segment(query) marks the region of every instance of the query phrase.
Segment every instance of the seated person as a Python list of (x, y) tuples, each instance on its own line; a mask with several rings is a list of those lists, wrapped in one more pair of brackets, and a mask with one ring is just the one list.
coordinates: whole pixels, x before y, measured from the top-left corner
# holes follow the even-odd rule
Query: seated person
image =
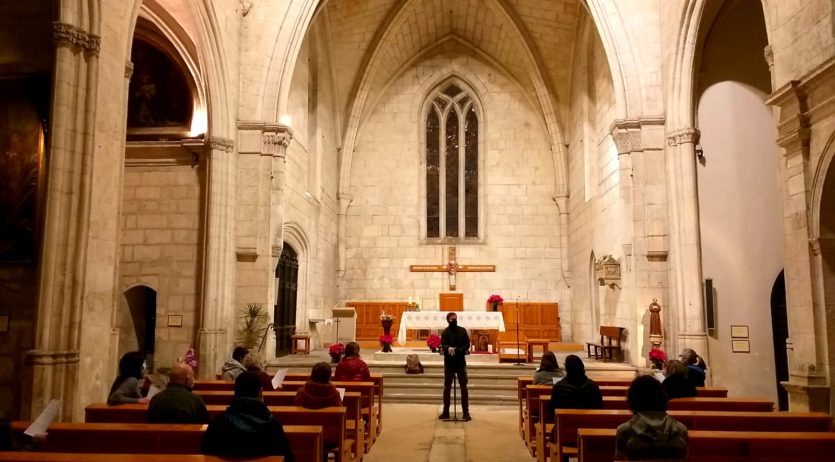
[(272, 377), (264, 371), (263, 362), (260, 356), (256, 353), (250, 352), (242, 359), (242, 364), (246, 369), (247, 371), (255, 373), (260, 377), (262, 384), (262, 389), (265, 391), (274, 391), (274, 388), (272, 384)]
[(344, 357), (337, 365), (333, 380), (338, 381), (350, 381), (371, 382), (371, 377), (369, 369), (365, 361), (360, 358), (360, 348), (357, 342), (349, 342), (345, 347)]
[(565, 376), (564, 372), (559, 368), (555, 353), (548, 351), (543, 354), (539, 368), (535, 372), (533, 376), (533, 385), (554, 385), (554, 378), (561, 378)]
[(140, 381), (143, 377), (144, 373), (144, 358), (139, 351), (125, 353), (121, 358), (119, 364), (119, 375), (114, 381), (111, 387), (107, 403), (111, 405), (129, 403), (145, 403), (149, 400), (140, 394)]
[(222, 367), (222, 379), (228, 381), (235, 381), (238, 375), (247, 369), (240, 363), (249, 352), (247, 348), (239, 346), (232, 351), (232, 358), (225, 362)]
[(577, 355), (568, 355), (565, 361), (566, 377), (554, 384), (550, 401), (550, 409), (603, 409), (602, 394), (597, 384), (586, 376), (583, 362)]
[(706, 365), (704, 361), (694, 350), (688, 348), (683, 350), (679, 358), (684, 365), (688, 368), (687, 378), (696, 387), (704, 387), (706, 379)]
[(229, 407), (209, 424), (204, 436), (203, 447), (203, 454), (230, 457), (261, 457), (275, 455), (283, 456), (285, 461), (294, 461), (287, 438), (282, 426), (273, 416), (261, 398), (261, 381), (257, 374), (246, 371), (238, 375), (234, 388), (234, 398)]
[(326, 362), (318, 362), (313, 368), (310, 377), (303, 386), (298, 389), (295, 399), (295, 405), (311, 409), (319, 409), (327, 407), (342, 406), (342, 400), (337, 389), (330, 381), (332, 369), (330, 364)]
[(634, 416), (627, 422), (620, 425), (617, 429), (615, 460), (649, 460), (653, 459), (684, 460), (687, 454), (688, 434), (685, 426), (666, 414), (667, 400), (661, 384), (650, 376), (640, 376), (633, 381), (628, 390), (627, 399)]
[(665, 376), (662, 386), (669, 400), (670, 399), (689, 397), (697, 397), (697, 392), (696, 387), (687, 379), (688, 369), (681, 361), (675, 360), (671, 360), (667, 362)]
[(203, 399), (190, 391), (194, 385), (194, 374), (192, 368), (186, 364), (178, 363), (173, 366), (169, 376), (170, 378), (167, 388), (155, 395), (150, 401), (146, 415), (146, 420), (151, 423), (170, 423), (174, 424), (209, 423), (209, 416)]

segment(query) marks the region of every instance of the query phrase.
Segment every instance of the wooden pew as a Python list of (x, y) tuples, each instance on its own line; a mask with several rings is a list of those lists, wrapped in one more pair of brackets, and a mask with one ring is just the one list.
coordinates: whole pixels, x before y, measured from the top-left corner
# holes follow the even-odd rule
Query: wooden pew
[[(730, 430), (755, 431), (809, 432), (825, 432), (831, 430), (831, 417), (826, 413), (774, 412), (733, 412), (711, 411), (669, 411), (670, 415), (683, 424), (690, 430), (709, 430), (713, 431)], [(550, 448), (552, 462), (563, 460), (559, 456), (576, 456), (577, 433), (580, 428), (615, 428), (619, 425), (628, 421), (632, 416), (631, 410), (580, 410), (558, 409), (556, 413), (556, 440)], [(544, 438), (540, 439), (538, 434), (537, 445), (544, 444)], [(550, 431), (546, 425), (546, 431)]]
[[(362, 409), (363, 415), (369, 416), (368, 420), (370, 443), (373, 445), (381, 431), (382, 419), (382, 393), (383, 389), (382, 375), (376, 374), (372, 374), (372, 379), (375, 380), (374, 375), (378, 375), (377, 382), (331, 382), (336, 386), (340, 388), (346, 388), (346, 391), (356, 391), (364, 394)], [(218, 380), (203, 380), (199, 381), (195, 381), (195, 392), (212, 391), (232, 391), (234, 387), (233, 382)], [(304, 380), (285, 380), (280, 391), (294, 391), (304, 384)]]
[[(206, 425), (192, 424), (122, 424), (100, 423), (73, 423), (55, 422), (50, 424), (47, 439), (38, 445), (39, 452), (68, 453), (99, 453), (120, 454), (119, 460), (123, 454), (201, 454)], [(323, 430), (321, 426), (304, 426), (288, 425), (283, 427), (288, 439), (294, 458), (297, 462), (322, 462)], [(13, 422), (11, 426), (13, 432), (18, 438), (31, 422)]]
[[(347, 462), (353, 460), (351, 449), (354, 444), (353, 440), (347, 437), (347, 410), (343, 407), (338, 408), (333, 407), (316, 410), (312, 410), (294, 406), (269, 406), (270, 410), (277, 420), (284, 425), (317, 425), (323, 427), (323, 440), (326, 444), (330, 441), (337, 442), (336, 446), (331, 448), (330, 452), (336, 453), (336, 462)], [(85, 411), (85, 422), (92, 423), (145, 423), (146, 404), (125, 404), (110, 406), (104, 403), (96, 403), (86, 406)], [(213, 418), (226, 410), (227, 406), (217, 405), (207, 406), (210, 417)]]
[(599, 331), (600, 339), (598, 343), (590, 342), (586, 342), (588, 356), (590, 359), (593, 355), (595, 359), (612, 360), (616, 360), (621, 361), (623, 354), (621, 343), (621, 338), (625, 329), (624, 327), (610, 326), (600, 326)]
[[(373, 441), (370, 436), (366, 437), (361, 412), (361, 405), (362, 395), (358, 392), (346, 392), (342, 403), (348, 411), (346, 424), (349, 436), (355, 440), (355, 454), (368, 453)], [(269, 406), (295, 406), (296, 391), (270, 391), (262, 393), (263, 402)], [(214, 390), (208, 391), (195, 390), (194, 393), (202, 398), (207, 405), (229, 405), (234, 398), (234, 391), (218, 391)]]
[[(832, 461), (835, 453), (835, 432), (792, 432), (704, 431), (694, 430), (688, 432), (689, 440), (687, 462), (718, 462), (757, 461), (780, 462), (822, 461)], [(612, 462), (615, 452), (616, 429), (587, 429), (583, 428), (578, 431), (579, 462)]]
[[(113, 454), (67, 453), (21, 452), (2, 452), (0, 456), (0, 461), (29, 462), (113, 462), (117, 460), (121, 462), (228, 462), (232, 459), (213, 456), (197, 455), (144, 454), (121, 454), (117, 456)], [(247, 462), (283, 462), (284, 458), (280, 456), (271, 456), (246, 459)]]
[[(748, 412), (764, 413), (773, 411), (773, 402), (767, 399), (759, 398), (681, 398), (668, 401), (668, 410), (705, 411)], [(545, 446), (546, 435), (550, 434), (551, 425), (554, 421), (553, 414), (546, 412), (550, 399), (550, 395), (540, 395), (532, 400), (537, 408), (536, 415), (545, 415), (546, 419), (539, 419), (534, 423), (532, 432), (533, 440), (528, 447), (533, 446), (532, 452), (540, 462), (547, 460), (547, 454), (551, 452), (549, 447)], [(604, 410), (629, 410), (628, 402), (622, 397), (603, 397)]]

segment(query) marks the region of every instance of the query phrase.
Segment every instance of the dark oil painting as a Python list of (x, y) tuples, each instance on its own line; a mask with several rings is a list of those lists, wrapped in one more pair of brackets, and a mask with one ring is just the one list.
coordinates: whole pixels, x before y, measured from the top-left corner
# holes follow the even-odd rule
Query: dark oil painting
[(162, 51), (141, 40), (134, 40), (131, 57), (134, 67), (129, 86), (128, 128), (180, 127), (188, 130), (190, 126), (193, 102), (191, 92), (182, 72), (172, 59)]
[(42, 182), (45, 145), (45, 131), (49, 97), (49, 78), (33, 77), (0, 79), (0, 262), (33, 261), (36, 255), (37, 247), (39, 195)]

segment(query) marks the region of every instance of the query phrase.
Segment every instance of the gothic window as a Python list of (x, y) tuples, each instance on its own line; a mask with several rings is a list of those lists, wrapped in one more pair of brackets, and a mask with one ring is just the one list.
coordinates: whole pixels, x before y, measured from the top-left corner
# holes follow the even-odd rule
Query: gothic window
[(479, 238), (479, 116), (472, 97), (458, 85), (452, 83), (431, 94), (425, 121), (426, 149), (426, 237), (430, 239), (461, 240)]

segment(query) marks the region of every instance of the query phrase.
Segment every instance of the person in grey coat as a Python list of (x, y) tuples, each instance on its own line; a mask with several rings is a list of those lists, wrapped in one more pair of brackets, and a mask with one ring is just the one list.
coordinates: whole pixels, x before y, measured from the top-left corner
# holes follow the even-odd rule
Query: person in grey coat
[(627, 399), (633, 414), (631, 419), (617, 428), (615, 460), (650, 460), (654, 459), (675, 460), (684, 460), (687, 455), (688, 439), (687, 428), (666, 413), (667, 405), (667, 398), (662, 386), (656, 379), (650, 376), (640, 376), (633, 381), (628, 390)]
[(141, 396), (140, 389), (140, 380), (143, 376), (143, 366), (144, 360), (142, 354), (137, 351), (125, 353), (121, 358), (119, 364), (119, 375), (114, 381), (111, 387), (107, 403), (111, 405), (129, 403), (146, 403), (148, 399)]
[(238, 376), (247, 369), (242, 364), (243, 359), (249, 352), (247, 348), (239, 346), (232, 351), (232, 358), (226, 361), (222, 367), (222, 379), (228, 381), (235, 381)]

